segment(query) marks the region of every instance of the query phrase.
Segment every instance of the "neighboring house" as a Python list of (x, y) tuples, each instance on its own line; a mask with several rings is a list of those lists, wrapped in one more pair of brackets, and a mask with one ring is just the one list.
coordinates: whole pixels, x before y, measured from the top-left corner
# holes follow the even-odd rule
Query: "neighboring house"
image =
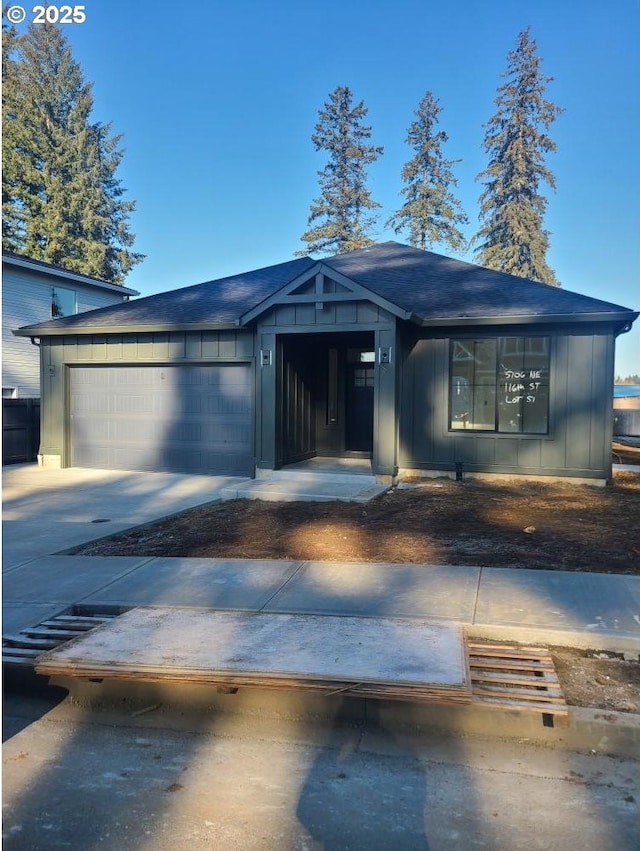
[(604, 481), (611, 475), (612, 401), (615, 337), (631, 328), (637, 311), (395, 243), (389, 242), (317, 261), (307, 257), (242, 274), (20, 329), (18, 335), (40, 340), (43, 372), (41, 460), (44, 464), (219, 474), (251, 475), (316, 456), (370, 456), (373, 472), (382, 479), (413, 471), (429, 474), (463, 472), (550, 475)]
[(14, 336), (12, 331), (22, 325), (31, 324), (56, 317), (72, 315), (104, 306), (121, 303), (130, 297), (138, 295), (137, 291), (108, 283), (50, 264), (6, 252), (3, 256), (2, 303), (2, 380), (3, 398), (40, 398), (40, 374), (39, 351), (29, 340)]

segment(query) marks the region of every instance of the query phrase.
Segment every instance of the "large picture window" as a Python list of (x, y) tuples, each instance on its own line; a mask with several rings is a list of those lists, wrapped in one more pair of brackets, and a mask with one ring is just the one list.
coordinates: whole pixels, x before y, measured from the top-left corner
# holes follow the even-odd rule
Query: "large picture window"
[(477, 339), (456, 339), (451, 341), (450, 368), (450, 429), (512, 433), (546, 434), (548, 430), (549, 388), (549, 337), (502, 337)]

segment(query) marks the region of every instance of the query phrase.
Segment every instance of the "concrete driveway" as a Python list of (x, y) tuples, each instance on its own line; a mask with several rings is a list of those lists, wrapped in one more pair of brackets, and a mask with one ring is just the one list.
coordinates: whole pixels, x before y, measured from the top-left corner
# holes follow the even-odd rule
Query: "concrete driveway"
[(65, 550), (77, 545), (180, 512), (193, 507), (222, 499), (223, 489), (240, 486), (250, 480), (234, 477), (218, 477), (165, 473), (117, 471), (74, 468), (60, 470), (38, 467), (35, 463), (3, 467), (3, 571), (10, 570), (38, 558)]

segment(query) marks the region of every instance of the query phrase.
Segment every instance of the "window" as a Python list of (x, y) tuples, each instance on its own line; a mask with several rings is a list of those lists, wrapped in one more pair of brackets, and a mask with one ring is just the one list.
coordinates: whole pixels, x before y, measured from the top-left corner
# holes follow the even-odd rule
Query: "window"
[(450, 382), (450, 429), (512, 433), (546, 434), (548, 429), (549, 385), (549, 337), (505, 337), (480, 339), (459, 339), (451, 341)]
[(51, 296), (51, 317), (55, 318), (77, 314), (76, 292), (70, 289), (61, 287), (52, 287)]

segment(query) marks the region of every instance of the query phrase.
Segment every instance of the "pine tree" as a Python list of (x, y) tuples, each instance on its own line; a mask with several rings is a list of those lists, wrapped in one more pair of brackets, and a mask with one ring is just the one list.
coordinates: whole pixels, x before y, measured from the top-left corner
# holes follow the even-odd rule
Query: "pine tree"
[(121, 161), (120, 136), (112, 135), (110, 125), (89, 121), (93, 106), (92, 87), (85, 80), (65, 37), (56, 25), (30, 25), (22, 36), (7, 30), (3, 61), (3, 248), (114, 283), (122, 283), (129, 269), (144, 258), (130, 249), (135, 239), (127, 224), (135, 203), (123, 199), (124, 191), (116, 172)]
[(431, 92), (427, 90), (415, 113), (417, 119), (409, 125), (406, 141), (415, 151), (415, 155), (403, 167), (401, 176), (406, 186), (400, 191), (407, 201), (385, 223), (397, 233), (408, 230), (408, 240), (411, 245), (424, 249), (430, 248), (436, 243), (444, 243), (454, 251), (463, 249), (466, 243), (464, 236), (457, 226), (469, 222), (460, 203), (450, 191), (450, 187), (458, 185), (451, 168), (458, 160), (445, 159), (441, 146), (449, 140), (444, 130), (435, 131), (441, 109), (439, 102)]
[(499, 87), (495, 102), (498, 108), (485, 126), (484, 150), (489, 154), (489, 165), (476, 177), (483, 180), (484, 189), (480, 196), (480, 219), (483, 223), (474, 240), (480, 243), (475, 251), (479, 263), (494, 269), (558, 286), (555, 274), (546, 261), (550, 233), (542, 226), (548, 200), (539, 192), (542, 181), (555, 190), (555, 178), (545, 164), (545, 155), (556, 150), (556, 145), (546, 133), (562, 109), (544, 98), (545, 87), (553, 78), (542, 74), (535, 43), (528, 28), (519, 34), (517, 48), (508, 54), (508, 67), (504, 75), (506, 82)]
[(362, 102), (352, 106), (352, 93), (348, 87), (337, 87), (319, 113), (319, 119), (311, 138), (317, 151), (322, 150), (329, 152), (329, 162), (319, 174), (321, 195), (311, 203), (308, 224), (318, 223), (303, 234), (300, 239), (307, 243), (307, 249), (295, 253), (299, 255), (318, 252), (341, 253), (365, 247), (374, 241), (368, 235), (378, 216), (370, 214), (379, 204), (373, 200), (366, 186), (366, 167), (377, 160), (384, 148), (370, 144), (371, 128), (362, 123), (368, 111)]

